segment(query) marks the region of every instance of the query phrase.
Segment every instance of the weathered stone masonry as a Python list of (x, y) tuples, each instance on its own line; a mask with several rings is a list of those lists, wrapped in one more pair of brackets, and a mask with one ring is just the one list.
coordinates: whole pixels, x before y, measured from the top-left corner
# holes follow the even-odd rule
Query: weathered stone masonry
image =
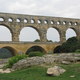
[[(10, 31), (12, 35), (12, 42), (16, 42), (19, 43), (20, 45), (19, 40), (20, 30), (21, 32), (22, 28), (27, 27), (31, 27), (35, 29), (38, 33), (40, 37), (40, 41), (42, 42), (46, 42), (43, 44), (46, 45), (45, 43), (47, 42), (47, 38), (46, 36), (47, 30), (51, 27), (57, 29), (58, 33), (59, 31), (60, 37), (60, 43), (62, 43), (66, 41), (66, 36), (65, 38), (66, 31), (68, 28), (72, 28), (76, 33), (77, 34), (77, 38), (80, 38), (80, 19), (76, 19), (66, 18), (56, 17), (42, 16), (28, 15), (18, 14), (4, 13), (0, 13), (0, 25), (3, 25), (7, 27)], [(13, 47), (15, 46), (10, 46), (10, 42), (8, 46), (15, 48)], [(48, 48), (47, 48), (47, 52), (50, 51), (50, 48), (48, 51)], [(2, 43), (1, 42), (0, 47), (2, 47)], [(16, 43), (14, 44), (18, 47), (20, 46), (16, 45)], [(35, 43), (39, 46), (40, 44)], [(48, 45), (45, 47), (49, 47), (49, 45)], [(17, 49), (18, 52), (20, 48)], [(32, 46), (33, 46), (33, 45), (31, 42)], [(44, 46), (43, 48), (45, 49)], [(5, 46), (7, 46), (6, 44)], [(22, 52), (24, 52), (23, 50)], [(52, 51), (52, 48), (51, 49)]]

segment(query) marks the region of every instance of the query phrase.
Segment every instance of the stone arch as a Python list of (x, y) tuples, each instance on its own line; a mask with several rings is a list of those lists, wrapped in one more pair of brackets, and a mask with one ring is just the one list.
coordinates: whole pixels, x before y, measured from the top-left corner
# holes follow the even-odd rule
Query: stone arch
[(15, 56), (17, 53), (17, 51), (13, 48), (9, 46), (5, 46), (1, 48), (0, 47), (0, 52), (1, 56), (4, 56), (2, 57), (7, 58)]
[(35, 45), (36, 46), (33, 46), (27, 49), (26, 54), (29, 54), (29, 52), (39, 51), (45, 53), (46, 53), (46, 51), (43, 47)]
[(22, 19), (18, 18), (17, 17), (16, 22), (20, 23), (18, 22), (21, 22), (21, 20)]
[(66, 35), (65, 33), (66, 37), (66, 41), (68, 38), (74, 37), (78, 35), (77, 30), (74, 28), (71, 27), (66, 30)]
[(61, 53), (61, 45), (59, 45), (55, 47), (53, 51), (53, 53)]
[(24, 20), (24, 23), (28, 23), (28, 19), (26, 17)]
[[(10, 35), (9, 35), (11, 39), (8, 41), (12, 41), (13, 31), (12, 30), (8, 25), (4, 24), (0, 24), (0, 27), (7, 29), (7, 31), (8, 31)], [(3, 31), (3, 30), (2, 29), (2, 31)], [(5, 31), (4, 30), (4, 32), (5, 32)]]
[(10, 16), (10, 18), (8, 18), (8, 22), (13, 22), (13, 20)]
[(12, 55), (15, 56), (17, 53), (16, 49), (12, 47), (8, 46), (5, 46), (1, 48), (5, 48), (8, 49), (11, 53), (12, 51)]
[[(40, 30), (33, 26), (25, 26), (27, 27), (23, 27), (21, 28), (19, 34), (20, 32), (19, 37), (19, 41), (27, 41), (25, 40), (21, 40), (21, 31), (25, 28), (30, 28), (36, 32), (34, 33), (38, 32), (37, 33), (36, 35), (39, 37), (37, 38), (41, 40), (41, 34)], [(26, 36), (27, 38), (27, 33)], [(32, 31), (32, 33), (33, 33), (33, 32)], [(24, 35), (25, 35), (25, 34), (24, 33)], [(29, 37), (29, 34), (28, 35)]]
[(39, 18), (37, 22), (39, 23), (37, 24), (39, 24), (43, 23), (42, 22)]
[[(50, 40), (51, 40), (55, 42), (59, 42), (61, 37), (61, 34), (60, 30), (56, 27), (50, 27), (47, 29), (47, 33), (46, 36), (47, 34), (47, 39)], [(49, 35), (54, 35), (54, 36), (55, 40), (53, 40), (52, 36)], [(51, 33), (54, 32), (56, 33), (55, 35), (53, 34)], [(49, 28), (50, 30), (48, 33)], [(55, 36), (57, 34), (57, 37)], [(52, 37), (51, 38), (51, 39), (48, 38)], [(52, 31), (51, 32), (51, 30), (52, 30)], [(57, 39), (58, 39), (58, 40), (57, 41)]]
[(2, 17), (0, 17), (0, 22), (2, 22), (6, 20)]
[(35, 20), (33, 19), (31, 19), (31, 24), (34, 24), (35, 22)]
[(44, 20), (44, 24), (48, 24), (48, 20)]
[(52, 19), (50, 22), (53, 26), (54, 22)]

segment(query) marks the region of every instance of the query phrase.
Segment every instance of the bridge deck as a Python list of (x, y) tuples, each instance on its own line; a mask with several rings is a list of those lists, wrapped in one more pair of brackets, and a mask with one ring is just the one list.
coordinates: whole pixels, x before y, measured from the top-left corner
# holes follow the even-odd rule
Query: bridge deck
[(60, 44), (60, 42), (30, 42), (22, 41), (18, 42), (8, 41), (0, 41), (0, 44), (8, 44), (6, 43), (13, 44)]

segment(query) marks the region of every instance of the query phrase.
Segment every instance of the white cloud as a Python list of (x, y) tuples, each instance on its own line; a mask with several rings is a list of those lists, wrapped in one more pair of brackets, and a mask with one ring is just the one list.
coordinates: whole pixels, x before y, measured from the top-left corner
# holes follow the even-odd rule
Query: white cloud
[(43, 15), (47, 16), (45, 15), (50, 16), (56, 16), (71, 17), (80, 18), (80, 15), (76, 15), (79, 13), (80, 13), (80, 4), (79, 6), (80, 0), (73, 0), (75, 1), (71, 0), (7, 0), (9, 1), (4, 0), (0, 0), (0, 7), (1, 5), (0, 10), (1, 12), (5, 12), (16, 13), (31, 14)]

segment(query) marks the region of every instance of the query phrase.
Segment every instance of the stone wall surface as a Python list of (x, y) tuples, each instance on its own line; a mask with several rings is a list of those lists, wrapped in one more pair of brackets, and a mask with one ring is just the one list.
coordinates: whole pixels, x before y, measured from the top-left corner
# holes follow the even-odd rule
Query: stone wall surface
[(53, 54), (55, 55), (52, 54), (48, 55), (50, 54), (45, 55), (42, 57), (30, 57), (32, 58), (29, 57), (25, 59), (21, 60), (13, 65), (12, 69), (14, 70), (19, 69), (20, 69), (32, 66), (36, 65), (47, 64), (61, 63), (62, 64), (69, 64), (77, 62), (80, 62), (80, 54), (76, 54), (68, 53), (69, 54), (65, 53), (67, 54)]
[[(46, 53), (53, 52), (54, 48), (55, 48), (66, 41), (66, 31), (70, 28), (74, 30), (76, 34), (78, 39), (80, 38), (80, 19), (68, 18), (59, 17), (45, 16), (29, 15), (21, 14), (5, 13), (0, 13), (0, 25), (3, 25), (4, 28), (4, 26), (7, 27), (10, 31), (12, 36), (12, 40), (11, 44), (7, 42), (5, 43), (0, 42), (0, 48), (3, 48), (4, 47), (10, 51), (12, 51), (12, 55), (13, 53), (14, 55), (18, 53), (25, 53), (28, 48), (27, 46), (29, 46), (29, 48), (34, 46), (36, 45), (36, 46), (40, 46), (44, 49), (45, 49)], [(19, 39), (19, 37), (21, 30), (25, 27), (30, 27), (34, 29), (38, 32), (40, 39), (41, 44), (37, 44), (37, 45), (36, 44), (35, 42), (35, 45), (32, 43), (27, 44), (25, 43), (21, 43)], [(46, 45), (47, 41), (47, 32), (49, 28), (53, 28), (57, 30), (59, 34), (60, 40), (58, 44), (58, 46), (54, 41), (54, 45), (52, 42), (52, 46), (49, 42), (49, 45)], [(45, 43), (44, 45), (40, 45), (43, 43)], [(16, 44), (14, 43), (18, 43), (18, 45)], [(24, 46), (26, 45), (26, 47), (22, 47)]]
[(41, 42), (46, 42), (47, 40), (46, 33), (47, 35), (47, 30), (50, 28), (54, 28), (59, 32), (60, 38), (60, 42), (62, 43), (66, 41), (66, 37), (65, 35), (68, 28), (69, 28), (73, 29), (76, 33), (78, 38), (80, 38), (80, 19), (68, 18), (59, 17), (45, 16), (28, 15), (20, 14), (5, 13), (0, 13), (0, 18), (1, 22), (0, 20), (0, 25), (3, 25), (7, 27), (10, 31), (12, 35), (12, 41), (17, 42), (15, 41), (19, 41), (19, 39), (20, 31), (25, 27), (31, 27), (33, 28), (38, 32), (40, 39)]

